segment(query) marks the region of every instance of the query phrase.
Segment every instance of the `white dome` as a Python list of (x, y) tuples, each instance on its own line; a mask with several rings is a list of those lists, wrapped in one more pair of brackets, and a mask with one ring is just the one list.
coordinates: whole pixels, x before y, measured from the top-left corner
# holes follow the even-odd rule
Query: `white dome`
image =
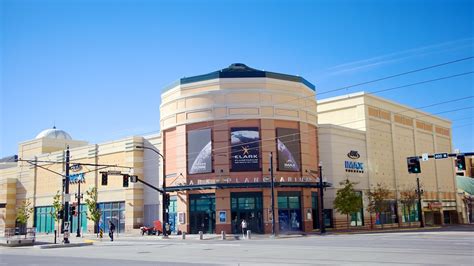
[(44, 138), (55, 139), (59, 139), (72, 140), (71, 136), (66, 132), (62, 130), (56, 129), (54, 126), (52, 129), (48, 129), (44, 130), (37, 135), (36, 138), (37, 139)]

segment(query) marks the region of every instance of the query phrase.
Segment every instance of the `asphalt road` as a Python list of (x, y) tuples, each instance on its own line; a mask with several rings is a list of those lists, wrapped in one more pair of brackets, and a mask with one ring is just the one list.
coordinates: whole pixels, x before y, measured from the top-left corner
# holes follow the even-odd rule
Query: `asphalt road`
[(310, 236), (280, 239), (230, 240), (181, 240), (177, 239), (163, 240), (155, 237), (133, 238), (122, 238), (112, 242), (105, 241), (84, 247), (52, 249), (41, 249), (29, 247), (13, 248), (0, 247), (0, 265), (166, 265), (210, 264), (239, 265), (308, 265), (323, 264), (378, 265), (382, 264), (441, 265), (474, 265), (474, 231), (470, 230), (451, 230), (420, 232), (409, 232), (343, 235)]

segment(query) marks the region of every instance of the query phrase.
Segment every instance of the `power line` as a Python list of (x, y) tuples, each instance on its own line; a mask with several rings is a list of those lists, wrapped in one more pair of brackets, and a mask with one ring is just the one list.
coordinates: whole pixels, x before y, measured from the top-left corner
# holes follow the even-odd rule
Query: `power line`
[(387, 76), (373, 80), (359, 83), (339, 88), (319, 93), (316, 95), (326, 94), (328, 93), (342, 90), (359, 86), (373, 83), (378, 82), (384, 80), (391, 79), (397, 77), (427, 70), (443, 66), (460, 62), (473, 59), (474, 57), (474, 56), (469, 56), (471, 57), (467, 57), (447, 62), (429, 66), (404, 72), (397, 74)]
[(434, 82), (436, 81), (448, 79), (461, 76), (472, 74), (474, 73), (474, 71), (469, 71), (471, 72), (466, 72), (443, 77), (434, 79), (427, 80), (419, 82), (409, 84), (395, 87), (381, 90), (378, 90), (371, 93), (372, 94), (388, 91), (398, 89), (414, 86), (418, 85), (423, 84)]
[[(390, 88), (377, 91), (371, 92), (366, 93), (367, 95), (374, 94), (386, 91), (404, 88), (413, 86), (423, 84), (434, 82), (436, 81), (449, 79), (474, 73), (474, 71), (470, 71), (472, 72), (466, 72), (452, 75), (439, 78), (432, 79), (414, 83), (404, 85)], [(248, 118), (244, 119), (239, 119), (211, 125), (209, 126), (202, 127), (199, 129), (208, 129), (220, 126), (233, 124), (241, 122), (241, 121), (252, 120), (257, 119), (255, 118)], [(180, 133), (182, 134), (177, 134), (172, 138), (170, 139), (176, 138), (182, 136), (187, 133)], [(287, 103), (296, 100), (294, 99), (276, 104), (279, 105), (283, 103)], [(316, 115), (320, 113), (316, 112)]]
[[(406, 110), (400, 111), (393, 114), (401, 114), (405, 112), (420, 109), (431, 107), (463, 100), (467, 99), (474, 98), (474, 96), (466, 96), (468, 97), (463, 97), (444, 101), (436, 103), (414, 108), (406, 108)], [(474, 108), (471, 106), (469, 107), (459, 108), (452, 110), (442, 111), (437, 113), (431, 114), (425, 114), (421, 116), (414, 117), (414, 119), (433, 116), (437, 114), (452, 112)], [(361, 122), (367, 120), (366, 118), (355, 120), (349, 121), (339, 124), (332, 124), (335, 126), (341, 126), (358, 122)], [(247, 143), (248, 144), (261, 143), (259, 142), (276, 140), (277, 137), (273, 138), (269, 138)], [(212, 150), (214, 151), (231, 148), (239, 145), (229, 145), (231, 146), (222, 147)], [(286, 137), (298, 135), (306, 132), (302, 131), (303, 132), (279, 136), (280, 137)], [(37, 162), (54, 163), (62, 163), (64, 162), (42, 161)], [(116, 149), (116, 147), (109, 147), (111, 148), (101, 149), (101, 151), (105, 151), (107, 149)], [(177, 145), (173, 147), (173, 149), (184, 146), (186, 145)], [(358, 129), (367, 128), (364, 126), (360, 128), (351, 128), (354, 129)], [(308, 133), (316, 130), (308, 130), (307, 134)], [(115, 165), (107, 165), (112, 167)], [(168, 162), (173, 161), (168, 159)], [(189, 153), (190, 155), (195, 153)], [(365, 105), (363, 104), (357, 104), (360, 105)], [(124, 168), (129, 168), (128, 166)]]
[[(384, 80), (390, 79), (401, 76), (419, 72), (439, 67), (457, 63), (460, 62), (473, 59), (474, 56), (466, 57), (450, 61), (428, 66), (392, 75), (351, 85), (319, 93), (315, 93), (315, 95), (303, 96), (298, 98), (277, 103), (273, 104), (273, 106), (277, 106), (292, 102), (298, 100), (305, 99), (311, 97), (336, 91), (338, 91), (363, 85), (368, 84), (375, 83)], [(378, 93), (380, 92), (408, 87), (422, 84), (456, 77), (469, 74), (472, 74), (472, 72), (466, 72), (436, 79), (428, 80), (416, 83), (409, 84), (397, 87), (379, 91), (373, 93)], [(228, 121), (210, 126), (203, 127), (200, 129), (211, 128), (217, 126), (230, 125), (228, 124), (238, 123), (239, 121), (243, 121), (255, 119), (256, 118), (246, 118), (232, 121)], [(157, 130), (151, 131), (144, 133), (133, 135), (146, 135), (154, 133), (158, 133), (163, 130), (159, 129)], [(125, 136), (130, 136), (129, 134)]]

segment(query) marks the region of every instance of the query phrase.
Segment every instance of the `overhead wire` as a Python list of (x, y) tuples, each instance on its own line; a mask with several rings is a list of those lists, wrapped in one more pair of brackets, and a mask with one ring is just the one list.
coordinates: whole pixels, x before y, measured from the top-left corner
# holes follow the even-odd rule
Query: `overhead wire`
[[(360, 86), (398, 77), (411, 74), (428, 70), (469, 60), (474, 59), (474, 56), (470, 56), (461, 58), (420, 68), (415, 69), (391, 75), (375, 79), (342, 87), (335, 89), (317, 93), (306, 96), (298, 97), (294, 99), (284, 101), (272, 104), (274, 106), (280, 106), (284, 104), (316, 96), (346, 89)], [(441, 80), (452, 78), (465, 75), (472, 74), (472, 72), (467, 72), (439, 78), (410, 84), (401, 86), (398, 88), (403, 88), (418, 85)], [(256, 118), (245, 118), (243, 119), (238, 119), (221, 123), (215, 124), (208, 126), (202, 127), (202, 129), (239, 123), (239, 121), (243, 121), (252, 120)], [(158, 130), (152, 131), (146, 133), (138, 134), (142, 136), (154, 133), (162, 132), (159, 128)], [(392, 88), (379, 91), (380, 92), (397, 89), (396, 87)]]

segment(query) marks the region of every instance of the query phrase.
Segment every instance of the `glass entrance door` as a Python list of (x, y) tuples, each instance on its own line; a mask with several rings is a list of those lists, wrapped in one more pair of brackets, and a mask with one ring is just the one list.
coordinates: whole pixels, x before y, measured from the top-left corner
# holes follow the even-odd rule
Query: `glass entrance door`
[(301, 197), (299, 192), (278, 192), (278, 204), (279, 226), (281, 232), (292, 231), (302, 231), (301, 206)]
[(244, 218), (247, 223), (247, 229), (253, 232), (258, 233), (263, 233), (263, 214), (262, 193), (257, 192), (255, 193), (231, 193), (231, 200), (232, 230), (232, 234), (241, 233), (241, 223)]
[(174, 198), (171, 198), (169, 207), (168, 208), (168, 224), (169, 222), (171, 232), (176, 233), (177, 231), (177, 227), (176, 223), (177, 219), (177, 201), (176, 197), (172, 197)]
[(215, 209), (215, 194), (191, 194), (190, 197), (190, 231), (192, 234), (196, 234), (200, 231), (203, 231), (205, 233), (215, 233), (215, 224), (216, 220)]

